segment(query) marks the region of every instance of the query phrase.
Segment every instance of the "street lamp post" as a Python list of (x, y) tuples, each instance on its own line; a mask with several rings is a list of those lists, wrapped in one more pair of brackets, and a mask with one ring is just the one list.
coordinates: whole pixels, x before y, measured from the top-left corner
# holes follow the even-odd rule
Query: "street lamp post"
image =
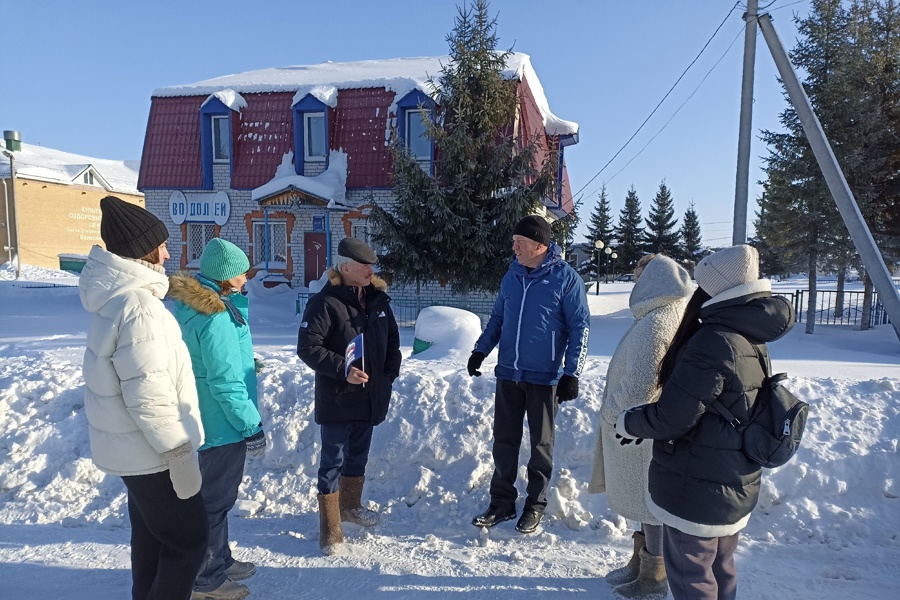
[[(7, 208), (7, 215), (9, 211), (11, 205), (15, 221), (14, 222), (15, 246), (14, 252), (16, 267), (16, 279), (20, 279), (22, 270), (20, 250), (19, 226), (18, 228), (19, 216), (18, 209), (15, 199), (16, 176), (15, 167), (15, 157), (13, 153), (3, 149), (2, 154), (10, 160), (10, 187), (8, 192), (9, 196), (6, 198)], [(8, 216), (6, 226), (8, 232), (10, 227)]]
[(605, 261), (606, 265), (606, 271), (605, 280), (608, 285), (609, 281), (609, 260), (612, 253), (612, 247), (607, 246), (604, 251), (606, 255)]
[(604, 247), (604, 243), (600, 240), (595, 240), (594, 244), (596, 251), (597, 259), (596, 282), (596, 286), (595, 295), (599, 295), (600, 271), (600, 257), (601, 251)]
[(613, 252), (612, 254), (611, 252), (611, 257), (613, 260), (613, 277), (615, 280), (615, 262), (617, 258), (617, 253)]

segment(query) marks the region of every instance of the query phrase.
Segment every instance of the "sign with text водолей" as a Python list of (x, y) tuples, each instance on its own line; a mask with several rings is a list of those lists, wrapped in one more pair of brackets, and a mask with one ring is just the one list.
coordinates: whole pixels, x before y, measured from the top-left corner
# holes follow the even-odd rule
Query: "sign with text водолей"
[(180, 191), (174, 191), (170, 197), (169, 204), (170, 216), (175, 225), (179, 225), (185, 222), (203, 222), (214, 223), (221, 226), (227, 222), (230, 214), (230, 199), (224, 191), (213, 192), (192, 192), (184, 193)]

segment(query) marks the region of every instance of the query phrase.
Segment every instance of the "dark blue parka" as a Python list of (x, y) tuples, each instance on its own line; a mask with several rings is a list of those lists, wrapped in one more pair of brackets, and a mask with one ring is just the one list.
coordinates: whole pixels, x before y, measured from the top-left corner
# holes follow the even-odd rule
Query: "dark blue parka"
[(551, 241), (545, 261), (530, 272), (515, 259), (501, 282), (499, 293), (485, 330), (476, 343), (474, 350), (488, 355), (499, 342), (499, 354), (495, 375), (500, 379), (544, 385), (555, 385), (562, 373), (578, 377), (582, 371), (587, 351), (590, 317), (584, 282), (574, 269), (563, 260), (559, 246)]
[[(331, 268), (328, 282), (307, 304), (299, 331), (297, 351), (301, 360), (315, 371), (315, 422), (321, 424), (362, 422), (378, 425), (386, 418), (394, 380), (399, 374), (401, 359), (398, 325), (391, 309), (385, 282), (375, 276), (364, 290), (366, 309), (360, 304), (357, 287), (344, 285), (338, 272)], [(365, 369), (370, 378), (365, 385), (347, 383), (345, 373), (345, 351), (348, 345), (359, 333), (363, 333)]]
[(649, 511), (663, 523), (697, 537), (722, 537), (734, 534), (743, 528), (758, 500), (762, 469), (741, 451), (741, 434), (709, 405), (717, 399), (740, 420), (746, 422), (751, 413), (764, 377), (764, 370), (756, 349), (768, 360), (766, 344), (783, 336), (794, 324), (793, 308), (789, 302), (765, 290), (725, 299), (714, 298), (700, 310), (701, 327), (680, 350), (675, 368), (663, 388), (658, 402), (634, 408), (624, 413), (624, 429), (635, 437), (653, 439), (653, 456), (649, 471)]

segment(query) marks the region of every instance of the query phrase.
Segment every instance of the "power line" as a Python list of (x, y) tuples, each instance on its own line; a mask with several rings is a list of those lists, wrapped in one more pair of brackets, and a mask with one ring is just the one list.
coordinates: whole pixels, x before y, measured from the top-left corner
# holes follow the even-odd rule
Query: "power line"
[(682, 73), (660, 101), (638, 128), (625, 143), (605, 165), (581, 188), (572, 195), (576, 196), (579, 194), (602, 173), (629, 144), (643, 128), (652, 117), (674, 89), (700, 57), (712, 41), (733, 12), (738, 6), (740, 2), (736, 2), (729, 12), (704, 45), (696, 57), (691, 62)]
[(611, 181), (619, 174), (623, 171), (662, 133), (681, 110), (694, 96), (709, 76), (727, 55), (746, 28), (746, 24), (737, 34), (721, 57), (714, 64), (691, 93), (663, 125), (627, 163), (607, 180), (604, 183)]

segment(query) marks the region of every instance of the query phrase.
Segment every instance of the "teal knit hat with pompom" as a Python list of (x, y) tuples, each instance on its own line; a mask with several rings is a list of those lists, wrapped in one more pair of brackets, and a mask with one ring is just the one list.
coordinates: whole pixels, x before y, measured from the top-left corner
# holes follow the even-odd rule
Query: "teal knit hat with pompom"
[(200, 259), (200, 274), (213, 281), (222, 282), (247, 272), (250, 267), (249, 261), (245, 253), (236, 245), (226, 240), (219, 238), (214, 238), (207, 243)]

